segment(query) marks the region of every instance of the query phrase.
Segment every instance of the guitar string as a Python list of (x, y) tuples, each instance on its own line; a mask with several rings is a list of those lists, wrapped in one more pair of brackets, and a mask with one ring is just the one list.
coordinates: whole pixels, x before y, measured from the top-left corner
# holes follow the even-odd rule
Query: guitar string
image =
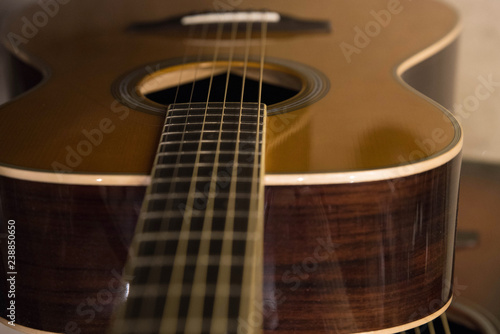
[[(179, 284), (183, 284), (186, 269), (185, 262), (185, 258), (188, 248), (188, 241), (181, 240), (178, 242), (176, 254), (172, 268), (170, 283), (172, 284), (169, 288), (162, 318), (160, 324), (160, 331), (163, 333), (176, 333), (179, 324), (178, 319), (179, 307), (181, 299), (181, 291), (171, 288)], [(205, 127), (211, 90), (211, 86), (213, 82), (214, 73), (219, 51), (223, 27), (223, 23), (219, 23), (217, 27), (217, 33), (215, 49), (212, 64), (212, 72), (210, 77), (210, 81), (205, 110), (197, 153), (192, 175), (192, 180), (189, 189), (181, 228), (181, 232), (189, 232), (191, 219), (194, 211), (194, 202), (196, 191), (196, 180), (198, 173), (198, 166), (200, 158), (200, 153), (202, 145), (203, 133)]]
[(434, 323), (431, 321), (427, 324), (430, 334), (436, 334), (435, 328), (434, 327)]
[[(204, 49), (202, 44), (201, 44), (197, 55), (197, 59), (194, 74), (194, 78), (192, 84), (190, 96), (188, 104), (188, 109), (190, 109), (192, 104), (198, 73), (198, 71), (201, 65), (202, 50)], [(204, 24), (202, 29), (202, 34), (200, 40), (203, 41), (207, 39), (208, 29), (209, 24)]]
[[(179, 76), (178, 84), (177, 84), (175, 96), (173, 104), (175, 105), (177, 103), (178, 97), (179, 94), (182, 81), (183, 74), (184, 74), (187, 61), (188, 52), (188, 48), (187, 45), (184, 51), (184, 54), (180, 71)], [(190, 25), (189, 27), (187, 39), (189, 41), (193, 38), (195, 29), (196, 29), (197, 25)]]
[[(161, 283), (161, 266), (152, 266), (150, 270), (147, 280), (146, 286), (150, 289), (158, 289)], [(170, 217), (169, 212), (171, 209), (173, 203), (173, 199), (167, 195), (166, 201), (158, 229), (161, 231), (168, 230), (170, 223)], [(153, 258), (163, 255), (167, 246), (167, 241), (158, 239), (160, 240), (155, 241)], [(184, 52), (183, 61), (179, 78), (174, 104), (177, 102), (178, 94), (180, 88), (182, 75), (187, 59), (188, 50), (186, 48)], [(142, 315), (147, 315), (153, 313), (151, 309), (154, 306), (150, 303), (145, 303), (143, 299), (139, 312)], [(189, 113), (189, 108), (186, 114), (178, 152), (182, 151)], [(181, 155), (177, 153), (176, 162), (174, 166), (172, 179), (173, 181), (177, 177), (180, 164)], [(176, 181), (170, 182), (168, 194), (172, 194), (175, 187)], [(194, 24), (190, 29), (188, 39), (191, 39), (195, 33), (196, 27)], [(168, 134), (167, 128), (169, 124), (169, 115), (167, 114), (163, 133)], [(153, 170), (153, 180), (157, 170)], [(158, 166), (160, 162), (158, 162), (153, 166)], [(204, 33), (202, 30), (202, 37)], [(140, 229), (143, 230), (144, 226)], [(149, 197), (152, 194), (148, 194)]]
[[(227, 93), (230, 75), (237, 29), (238, 23), (234, 22), (231, 28), (231, 39), (227, 69), (225, 91), (220, 118), (219, 129), (213, 165), (213, 169), (210, 182), (202, 233), (203, 236), (199, 246), (197, 263), (196, 265), (192, 288), (192, 292), (189, 302), (189, 306), (186, 324), (184, 331), (190, 333), (201, 333), (203, 326), (203, 315), (206, 290), (206, 285), (208, 270), (208, 259), (210, 251), (210, 238), (212, 231), (214, 207), (215, 205), (215, 198), (217, 194), (218, 173), (220, 150), (226, 106)], [(210, 92), (207, 98), (206, 110), (208, 108), (208, 103), (210, 99)], [(215, 65), (212, 73), (214, 76)], [(211, 82), (209, 90), (212, 86)]]
[[(146, 286), (150, 287), (154, 285), (150, 281), (156, 282), (156, 288), (157, 290), (161, 282), (159, 277), (160, 273), (158, 267), (152, 267), (148, 277)], [(172, 203), (172, 199), (167, 195), (167, 203), (166, 201), (165, 209), (162, 214), (159, 230), (162, 231), (165, 229), (164, 225), (169, 223), (167, 212), (171, 209)], [(153, 257), (157, 257), (165, 251), (166, 242), (158, 243), (159, 239), (156, 239), (155, 250)], [(151, 310), (147, 310), (152, 306), (150, 304), (146, 304), (142, 301), (139, 312), (141, 314), (151, 314)], [(175, 180), (179, 167), (179, 163), (180, 155), (177, 155), (177, 162), (174, 166), (174, 168), (172, 180)], [(182, 131), (182, 139), (180, 142), (179, 152), (182, 151), (182, 147), (184, 142), (184, 131)], [(189, 116), (189, 109), (185, 117), (184, 129), (186, 129), (187, 120)], [(176, 183), (171, 181), (169, 194), (171, 193)], [(201, 35), (204, 39), (206, 32), (206, 24), (203, 28)], [(189, 35), (193, 36), (195, 30), (194, 26), (190, 30)], [(200, 46), (198, 54), (198, 60), (201, 56), (202, 46)], [(184, 58), (184, 66), (187, 58), (187, 50), (186, 48)], [(144, 229), (144, 219), (141, 219), (142, 225), (141, 231)], [(179, 91), (180, 81), (177, 88), (177, 92)], [(176, 98), (174, 102), (175, 103), (177, 99), (178, 93), (176, 93)], [(152, 175), (155, 175), (155, 171), (153, 171)], [(182, 69), (181, 71), (181, 77), (182, 75)]]
[(447, 313), (443, 313), (440, 317), (443, 325), (445, 334), (451, 334), (450, 328), (446, 314)]
[[(188, 51), (186, 46), (184, 52), (183, 59), (175, 96), (173, 104), (175, 105), (177, 101), (185, 66), (187, 59)], [(141, 233), (137, 234), (131, 244), (129, 254), (138, 256), (142, 240), (140, 240)], [(140, 315), (151, 314), (151, 304), (145, 303), (143, 298), (139, 298), (140, 303), (138, 311)], [(152, 286), (151, 281), (152, 277), (157, 277), (159, 274), (159, 268), (156, 267), (152, 268), (147, 278), (147, 286)], [(146, 217), (140, 215), (136, 229), (140, 233), (144, 231), (146, 221)], [(196, 26), (194, 25), (189, 28), (187, 39), (189, 40), (195, 35)], [(133, 272), (135, 269), (135, 264), (131, 261), (135, 259), (132, 255), (126, 269)], [(117, 316), (115, 326), (121, 327), (125, 326), (124, 320)], [(168, 124), (168, 111), (167, 109), (166, 120), (162, 129), (162, 135), (166, 133), (165, 129)], [(154, 185), (151, 185), (151, 189), (147, 191), (146, 198), (154, 191)], [(140, 213), (147, 212), (146, 206), (149, 202), (145, 199), (144, 207)], [(151, 174), (154, 177), (156, 173), (156, 168), (157, 164), (154, 164)], [(155, 253), (153, 257), (160, 255), (157, 250), (158, 242), (155, 245)], [(159, 230), (162, 230), (165, 219), (163, 216), (160, 225)], [(171, 193), (174, 183), (171, 183), (169, 193)], [(177, 172), (177, 166), (174, 170), (174, 179)], [(153, 279), (153, 282), (158, 282), (159, 285), (159, 279)], [(157, 151), (157, 157), (159, 156), (160, 146)], [(183, 139), (180, 145), (180, 151), (182, 148)], [(186, 122), (188, 116), (186, 114)]]
[[(252, 312), (253, 302), (257, 302), (261, 295), (260, 284), (258, 288), (254, 281), (256, 279), (261, 280), (262, 278), (257, 276), (262, 274), (259, 269), (260, 263), (255, 263), (263, 254), (256, 241), (247, 242), (244, 260), (244, 273), (242, 285), (242, 296), (240, 300), (240, 315), (245, 315), (249, 316)], [(262, 92), (264, 69), (264, 65), (267, 37), (267, 22), (261, 21), (261, 36), (260, 40), (261, 44), (260, 53), (258, 107), (257, 130), (258, 130), (262, 119), (262, 127), (265, 128), (265, 115), (262, 115), (263, 111), (261, 107), (262, 99)], [(259, 158), (260, 130), (256, 132), (255, 146), (254, 153), (254, 163), (251, 190), (251, 194), (260, 194), (263, 190), (263, 185), (262, 180), (258, 177), (263, 175), (262, 167), (264, 169), (263, 159)], [(250, 201), (248, 224), (247, 231), (252, 235), (263, 229), (263, 219), (259, 215), (263, 205), (262, 198), (257, 201)], [(261, 328), (253, 328), (255, 332), (259, 332)], [(264, 141), (264, 133), (262, 133), (262, 144)], [(263, 144), (261, 150), (265, 150)], [(259, 166), (259, 159), (260, 161), (260, 169)]]
[[(177, 156), (169, 189), (169, 194), (174, 193), (176, 183), (175, 181), (178, 175), (180, 165), (181, 151), (182, 153), (185, 141), (185, 135), (190, 114), (191, 110), (192, 99), (194, 94), (195, 88), (195, 84), (197, 79), (197, 75), (201, 60), (204, 48), (203, 44), (200, 44), (198, 50), (193, 82), (191, 88), (190, 99), (188, 105), (187, 111), (184, 120), (184, 126), (179, 143), (179, 147)], [(166, 202), (164, 213), (170, 212), (173, 205), (173, 201), (171, 197), (167, 197), (167, 204)], [(207, 36), (208, 30), (208, 24), (204, 24), (201, 31), (200, 38), (201, 40), (205, 40)], [(164, 221), (169, 217), (164, 217), (166, 218), (162, 219), (160, 230), (164, 231)], [(179, 90), (180, 83), (177, 89)], [(197, 27), (194, 24), (193, 27)]]
[[(210, 322), (210, 333), (227, 333), (228, 324), (230, 286), (230, 269), (225, 265), (220, 262), (217, 274), (217, 280), (215, 288), (215, 297), (214, 304), (212, 308), (212, 319), (218, 319)], [(239, 146), (241, 126), (241, 109), (240, 107), (239, 119), (237, 125), (238, 127), (236, 135), (236, 140), (231, 174), (230, 178), (229, 197), (227, 205), (227, 212), (224, 224), (224, 234), (221, 249), (221, 259), (225, 256), (232, 259), (232, 246), (234, 223), (235, 216), (236, 188), (237, 171), (239, 151)], [(234, 52), (234, 45), (236, 38), (238, 24), (234, 22), (232, 31), (230, 57), (229, 59), (224, 98), (223, 113), (226, 107), (227, 97), (231, 70), (231, 66)], [(245, 51), (245, 59), (248, 59), (248, 47)], [(242, 87), (242, 95), (243, 97), (244, 81)], [(242, 100), (240, 105), (242, 107)]]
[[(197, 78), (197, 74), (200, 62), (203, 53), (204, 47), (202, 43), (198, 49), (196, 65), (195, 66), (194, 79), (191, 88), (190, 98), (186, 114), (183, 123), (184, 125), (179, 143), (179, 148), (177, 154), (176, 160), (173, 171), (172, 180), (170, 183), (169, 190), (168, 194), (174, 193), (176, 182), (180, 166), (181, 153), (185, 142), (185, 137), (186, 131), (191, 109), (192, 98), (194, 93), (195, 87), (195, 83)], [(171, 211), (173, 204), (173, 199), (168, 195), (165, 207), (164, 214)], [(208, 28), (208, 24), (204, 24), (201, 31), (200, 38), (201, 40), (205, 40), (207, 36)], [(169, 217), (164, 217), (161, 222), (160, 229), (162, 232), (165, 228), (163, 225), (168, 218)], [(176, 90), (179, 91), (180, 86), (180, 82)], [(194, 24), (193, 27), (197, 27)], [(174, 104), (177, 102), (175, 100)], [(168, 229), (168, 225), (166, 228)]]

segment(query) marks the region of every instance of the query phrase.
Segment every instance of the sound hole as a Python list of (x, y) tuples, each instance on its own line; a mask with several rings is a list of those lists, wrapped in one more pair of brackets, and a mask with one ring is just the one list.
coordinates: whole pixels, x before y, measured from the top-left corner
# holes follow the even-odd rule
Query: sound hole
[[(209, 102), (223, 102), (226, 94), (226, 102), (240, 102), (243, 87), (244, 91), (243, 102), (257, 102), (259, 98), (259, 80), (260, 72), (256, 64), (252, 64), (246, 71), (244, 88), (243, 81), (244, 70), (242, 66), (236, 66), (230, 70), (228, 84), (225, 83), (228, 79), (227, 64), (222, 63), (214, 68), (208, 67), (203, 64), (193, 64), (157, 72), (145, 78), (139, 85), (139, 91), (148, 99), (158, 104), (167, 105), (174, 103), (201, 102), (206, 102), (209, 95), (209, 88), (211, 83)], [(261, 101), (269, 106), (290, 99), (298, 94), (302, 87), (302, 83), (300, 79), (290, 74), (275, 70), (266, 68), (264, 72)]]
[[(145, 65), (125, 74), (114, 82), (111, 88), (112, 95), (119, 101), (134, 110), (155, 114), (164, 114), (167, 106), (174, 102), (181, 103), (190, 102), (192, 89), (194, 85), (192, 102), (207, 102), (208, 88), (212, 74), (213, 79), (209, 102), (223, 102), (224, 98), (228, 68), (228, 61), (220, 61), (215, 64), (208, 60), (196, 61), (174, 59)], [(327, 78), (320, 72), (313, 68), (303, 64), (281, 59), (267, 59), (263, 74), (262, 102), (266, 104), (268, 115), (275, 115), (303, 108), (321, 99), (329, 91), (329, 83)], [(258, 98), (260, 74), (260, 64), (255, 61), (249, 61), (245, 75), (244, 62), (240, 60), (233, 60), (229, 72), (229, 82), (226, 102), (240, 102), (243, 77), (245, 76), (245, 92), (243, 102), (258, 102)]]

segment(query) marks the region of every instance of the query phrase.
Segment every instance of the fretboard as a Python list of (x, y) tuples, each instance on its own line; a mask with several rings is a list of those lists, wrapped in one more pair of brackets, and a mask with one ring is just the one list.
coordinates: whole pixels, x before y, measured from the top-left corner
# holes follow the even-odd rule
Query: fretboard
[(132, 245), (126, 271), (133, 278), (129, 286), (129, 295), (124, 307), (119, 311), (112, 327), (112, 333), (166, 333), (215, 334), (236, 333), (238, 326), (244, 322), (246, 333), (259, 333), (260, 328), (248, 328), (248, 315), (258, 307), (261, 293), (263, 225), (262, 178), (265, 106), (254, 103), (209, 103), (173, 105), (169, 108), (155, 163)]

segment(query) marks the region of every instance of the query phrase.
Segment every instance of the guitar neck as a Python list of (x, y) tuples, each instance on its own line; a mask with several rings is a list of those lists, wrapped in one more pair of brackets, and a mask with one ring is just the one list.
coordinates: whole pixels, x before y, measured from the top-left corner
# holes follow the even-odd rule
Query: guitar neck
[[(262, 179), (264, 127), (266, 107), (255, 103), (195, 103), (172, 105), (168, 111), (152, 174), (152, 181), (147, 191), (130, 251), (126, 272), (134, 278), (130, 283), (128, 300), (118, 314), (112, 329), (112, 333), (141, 333), (150, 332), (173, 333), (236, 333), (240, 321), (248, 322), (248, 316), (261, 298), (263, 227)], [(250, 332), (260, 331), (260, 326)]]

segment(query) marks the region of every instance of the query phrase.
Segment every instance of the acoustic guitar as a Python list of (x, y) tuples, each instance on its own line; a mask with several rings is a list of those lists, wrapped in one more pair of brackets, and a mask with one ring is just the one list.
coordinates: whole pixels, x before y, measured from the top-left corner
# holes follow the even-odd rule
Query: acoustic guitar
[(462, 133), (459, 125), (445, 107), (450, 105), (456, 42), (461, 27), (455, 11), (436, 1), (377, 0), (367, 1), (334, 0), (298, 1), (229, 0), (176, 2), (148, 1), (47, 0), (11, 14), (3, 28), (2, 41), (12, 54), (16, 87), (30, 89), (0, 107), (0, 190), (2, 230), (1, 313), (5, 326), (29, 333), (305, 333), (392, 333), (420, 326), (441, 315), (451, 303), (455, 230)]

